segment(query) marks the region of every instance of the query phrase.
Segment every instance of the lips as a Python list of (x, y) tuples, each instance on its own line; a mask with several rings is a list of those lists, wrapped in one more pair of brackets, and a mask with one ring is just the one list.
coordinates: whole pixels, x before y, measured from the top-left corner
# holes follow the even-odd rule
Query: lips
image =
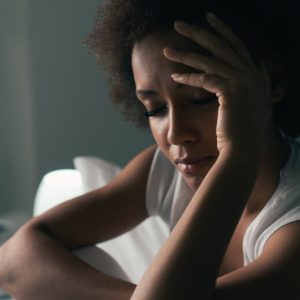
[(197, 175), (203, 172), (206, 168), (209, 163), (212, 162), (212, 156), (207, 156), (209, 157), (200, 158), (196, 159), (198, 158), (193, 159), (191, 158), (182, 159), (178, 159), (174, 162), (176, 163), (178, 168), (181, 172), (191, 176), (193, 175)]

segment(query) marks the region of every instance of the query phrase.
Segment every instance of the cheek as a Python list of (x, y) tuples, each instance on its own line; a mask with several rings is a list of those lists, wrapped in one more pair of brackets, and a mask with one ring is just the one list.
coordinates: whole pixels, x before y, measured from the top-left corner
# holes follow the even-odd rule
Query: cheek
[(153, 119), (149, 119), (149, 123), (153, 138), (155, 139), (156, 143), (160, 146), (166, 145), (167, 143), (167, 129), (166, 122)]
[(192, 128), (198, 128), (198, 129), (201, 134), (201, 136), (206, 136), (206, 137), (210, 136), (214, 136), (216, 133), (217, 118), (218, 112), (217, 114), (217, 109), (210, 108), (209, 110), (201, 111), (202, 110), (198, 111), (196, 108), (194, 111), (190, 113), (189, 117), (189, 121), (191, 125)]
[[(186, 117), (188, 121), (189, 125), (185, 125), (191, 130), (197, 132), (202, 142), (204, 141), (212, 146), (216, 145), (216, 128), (218, 112), (218, 104), (210, 107), (206, 110), (198, 110), (194, 108), (189, 111)], [(161, 149), (167, 149), (169, 146), (168, 139), (168, 121), (166, 117), (161, 119), (157, 118), (149, 118), (149, 125), (154, 139)]]

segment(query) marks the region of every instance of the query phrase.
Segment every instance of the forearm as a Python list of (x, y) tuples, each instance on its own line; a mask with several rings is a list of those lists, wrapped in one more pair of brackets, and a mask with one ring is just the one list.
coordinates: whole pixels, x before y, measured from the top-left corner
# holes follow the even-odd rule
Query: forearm
[(172, 232), (169, 238), (160, 251), (138, 285), (133, 295), (133, 299), (211, 299), (218, 271), (224, 254), (233, 232), (238, 222), (253, 187), (258, 171), (259, 157), (238, 157), (236, 153), (224, 152), (220, 156), (198, 189), (187, 208)]
[(96, 270), (75, 256), (68, 250), (62, 246), (50, 237), (37, 230), (29, 229), (21, 229), (16, 235), (1, 248), (0, 255), (0, 284), (2, 288), (19, 300), (52, 299), (96, 299), (129, 299), (136, 285), (121, 280), (110, 277)]

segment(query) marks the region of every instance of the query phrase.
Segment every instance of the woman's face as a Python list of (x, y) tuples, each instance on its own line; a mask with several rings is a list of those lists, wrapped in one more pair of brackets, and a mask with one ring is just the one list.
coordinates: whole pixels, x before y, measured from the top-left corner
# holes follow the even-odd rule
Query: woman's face
[[(172, 73), (200, 72), (185, 65), (170, 61), (163, 55), (163, 48), (170, 47), (201, 52), (201, 48), (192, 41), (182, 36), (170, 29), (152, 33), (139, 42), (135, 44), (132, 55), (132, 65), (136, 87), (136, 93), (138, 98), (142, 103), (149, 114), (149, 123), (154, 138), (160, 149), (182, 174), (188, 185), (195, 191), (219, 155), (216, 144), (216, 127), (218, 108), (218, 102), (216, 97), (210, 98), (214, 95), (202, 89), (176, 83), (171, 77)], [(205, 105), (203, 99), (209, 99)]]

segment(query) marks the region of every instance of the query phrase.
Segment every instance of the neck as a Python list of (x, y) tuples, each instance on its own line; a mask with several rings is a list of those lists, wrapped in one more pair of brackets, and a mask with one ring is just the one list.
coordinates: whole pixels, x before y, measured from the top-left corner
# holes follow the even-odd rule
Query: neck
[(266, 145), (265, 150), (263, 154), (261, 166), (258, 174), (257, 179), (252, 192), (246, 206), (244, 214), (248, 215), (257, 215), (265, 205), (268, 201), (276, 189), (280, 180), (280, 172), (288, 160), (290, 153), (290, 148), (287, 142), (282, 138), (280, 134), (272, 130), (268, 140), (266, 141)]

